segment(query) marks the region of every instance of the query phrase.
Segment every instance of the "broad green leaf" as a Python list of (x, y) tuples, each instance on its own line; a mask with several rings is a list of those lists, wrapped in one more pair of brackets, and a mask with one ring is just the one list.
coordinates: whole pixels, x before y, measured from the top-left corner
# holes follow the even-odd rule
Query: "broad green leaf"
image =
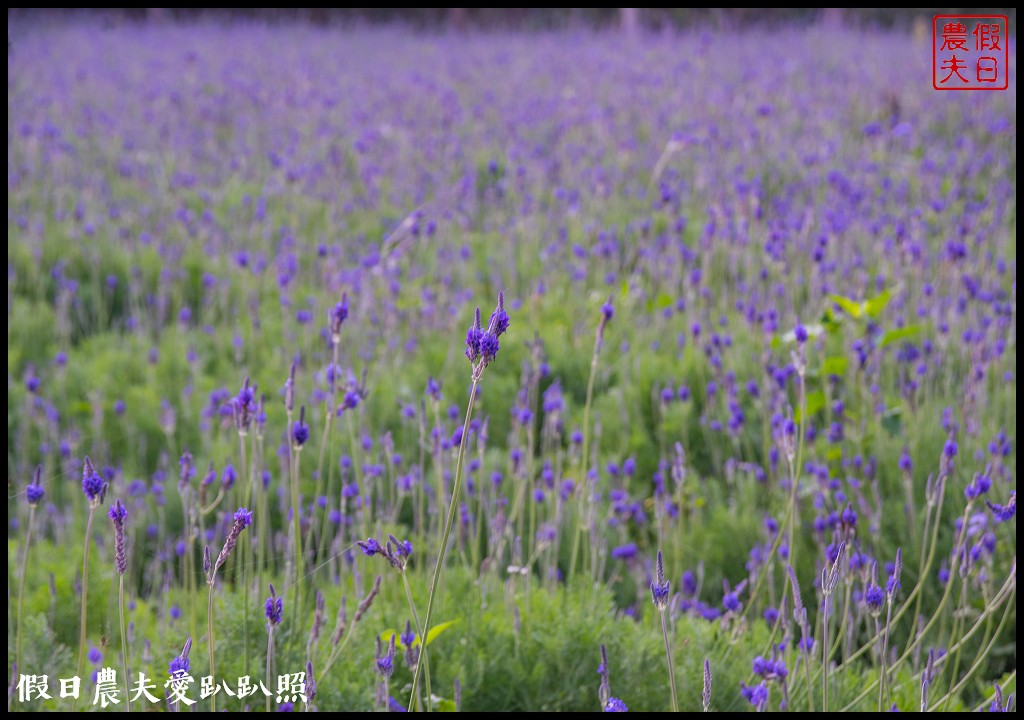
[(431, 698), (431, 705), (433, 710), (437, 712), (456, 712), (456, 706), (453, 700), (433, 695)]
[(842, 317), (836, 314), (832, 307), (826, 307), (822, 314), (821, 323), (823, 328), (826, 333), (833, 336), (841, 334), (843, 329)]
[(452, 621), (449, 621), (436, 625), (427, 632), (425, 645), (429, 647), (434, 640), (444, 632), (458, 622), (456, 619)]
[(862, 304), (865, 313), (870, 317), (876, 319), (882, 312), (888, 304), (894, 294), (893, 289), (887, 289), (874, 297), (867, 300)]
[(864, 309), (862, 304), (840, 295), (833, 294), (829, 296), (829, 300), (840, 307), (842, 310), (855, 319), (861, 319)]
[(890, 436), (896, 436), (900, 434), (902, 419), (902, 411), (900, 407), (894, 407), (886, 409), (881, 419), (881, 425)]
[[(826, 401), (824, 393), (820, 391), (816, 391), (808, 394), (806, 398), (806, 413), (809, 418), (824, 408)], [(795, 413), (794, 418), (798, 424), (802, 424), (804, 420), (802, 408), (798, 408)]]
[(895, 342), (911, 338), (920, 334), (924, 329), (923, 325), (915, 324), (887, 331), (883, 334), (879, 343), (879, 347), (883, 348)]
[(849, 361), (845, 356), (828, 356), (823, 362), (821, 370), (822, 374), (827, 375), (832, 375), (841, 377), (845, 375), (848, 367)]

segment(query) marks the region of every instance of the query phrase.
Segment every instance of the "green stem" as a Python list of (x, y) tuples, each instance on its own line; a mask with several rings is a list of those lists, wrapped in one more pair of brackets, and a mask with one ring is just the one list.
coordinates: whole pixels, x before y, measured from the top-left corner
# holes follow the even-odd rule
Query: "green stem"
[[(934, 613), (925, 626), (908, 645), (903, 653), (889, 669), (889, 672), (893, 672), (908, 659), (917, 647), (921, 644), (928, 633), (942, 617), (942, 613), (951, 594), (953, 584), (951, 580), (947, 585), (942, 597)], [(956, 557), (962, 543), (966, 537), (967, 520), (969, 516), (972, 504), (969, 502), (966, 507), (962, 522), (962, 530), (949, 557)], [(846, 712), (854, 707), (878, 686), (879, 681), (875, 680), (867, 685), (842, 711)], [(946, 652), (953, 651), (949, 647)], [(907, 602), (904, 607), (909, 604), (909, 597)], [(987, 607), (985, 613), (990, 612)]]
[(823, 601), (822, 612), (823, 617), (822, 632), (823, 637), (822, 646), (823, 657), (822, 674), (822, 706), (824, 714), (828, 712), (828, 677), (829, 647), (829, 625), (828, 610), (830, 598), (827, 594)]
[(665, 610), (660, 610), (662, 630), (667, 660), (670, 684), (672, 712), (679, 712), (677, 696), (676, 683), (673, 658), (669, 639), (666, 614)]
[(888, 685), (886, 664), (887, 660), (888, 649), (889, 629), (891, 624), (892, 608), (892, 603), (890, 599), (887, 603), (887, 612), (885, 625), (882, 631), (882, 649), (880, 659), (878, 712), (881, 712), (885, 701), (886, 691)]
[[(417, 661), (417, 665), (422, 662), (424, 665), (424, 675), (428, 706), (431, 700), (432, 696), (429, 662), (427, 656), (426, 631), (420, 624), (414, 601), (412, 596), (411, 589), (406, 573), (404, 571), (401, 573), (410, 609), (420, 640), (420, 656)], [(419, 697), (413, 697), (410, 702), (410, 706), (415, 702), (419, 702)]]
[(126, 628), (124, 608), (124, 576), (119, 574), (119, 609), (120, 623), (121, 645), (124, 679), (125, 686), (126, 712), (131, 712), (128, 664), (128, 652)]
[[(243, 537), (239, 539), (243, 545), (242, 549), (243, 561), (239, 570), (241, 577), (241, 587), (243, 595), (243, 612), (242, 621), (243, 643), (243, 667), (247, 674), (249, 669), (248, 662), (249, 638), (248, 630), (249, 621), (249, 587), (247, 581), (248, 568), (251, 562), (252, 552), (250, 537)], [(239, 433), (240, 467), (243, 476), (244, 507), (251, 507), (252, 480), (248, 466), (245, 445), (246, 434)]]
[[(268, 624), (268, 640), (266, 664), (266, 677), (271, 679), (273, 653), (274, 649), (273, 635), (274, 631), (273, 623)], [(268, 693), (266, 697), (266, 712), (269, 713), (272, 711), (271, 704), (271, 697)]]
[[(215, 576), (216, 570), (213, 570), (214, 576), (210, 580), (208, 586), (208, 644), (209, 666), (209, 673), (211, 677), (215, 677), (214, 660), (214, 606), (213, 602), (214, 598), (214, 594)], [(216, 713), (216, 692), (210, 695), (211, 703), (211, 711)]]
[[(967, 592), (967, 580), (966, 576), (961, 576), (961, 591), (956, 610), (954, 612), (954, 629), (950, 636), (950, 640), (956, 640), (963, 627)], [(950, 678), (949, 689), (946, 696), (946, 701), (942, 709), (943, 713), (948, 710), (948, 703), (952, 696), (952, 688), (955, 683), (960, 664), (961, 652), (959, 643), (954, 653), (954, 659), (952, 672)]]
[(965, 675), (955, 686), (951, 688), (946, 697), (939, 699), (930, 709), (932, 712), (938, 710), (939, 706), (946, 702), (962, 689), (962, 688), (980, 667), (997, 641), (1011, 614), (1011, 609), (1015, 609), (1015, 603), (1011, 600), (1007, 604), (1000, 622), (991, 636), (987, 643), (983, 642), (983, 648), (979, 653), (974, 662)]
[(301, 448), (295, 447), (292, 454), (291, 487), (294, 546), (294, 581), (296, 593), (295, 607), (296, 613), (296, 622), (295, 633), (296, 637), (302, 633), (302, 615), (303, 611), (302, 600), (302, 545), (299, 490), (298, 484), (299, 480), (299, 475)]
[[(811, 656), (809, 651), (803, 650), (804, 664), (806, 682), (808, 705), (809, 711), (814, 713), (813, 696), (814, 696), (813, 689), (810, 665)], [(807, 634), (801, 629), (802, 638)]]
[(16, 652), (15, 659), (16, 663), (19, 668), (23, 668), (20, 651), (22, 634), (23, 618), (23, 603), (25, 580), (30, 546), (34, 521), (34, 517), (36, 506), (30, 504), (28, 525), (19, 578), (19, 586), (17, 606)]
[(600, 347), (600, 335), (596, 335), (591, 362), (584, 410), (583, 437), (580, 460), (580, 476), (579, 480), (576, 523), (570, 560), (570, 566), (567, 581), (571, 581), (574, 575), (581, 536), (584, 531), (583, 519), (585, 500), (587, 493), (587, 475), (590, 431), (590, 416), (593, 392)]
[(80, 638), (79, 655), (76, 675), (81, 677), (83, 672), (85, 657), (87, 607), (88, 582), (88, 566), (91, 532), (96, 506), (91, 501), (86, 531), (82, 579), (80, 621)]
[[(424, 627), (429, 627), (441, 572), (451, 530), (455, 520), (462, 477), (462, 468), (467, 435), (479, 382), (475, 377), (471, 389), (458, 456), (451, 500), (429, 591), (428, 600), (424, 623)], [(410, 698), (415, 698), (419, 679), (421, 663), (417, 663), (413, 676)], [(429, 697), (426, 710), (430, 710)]]

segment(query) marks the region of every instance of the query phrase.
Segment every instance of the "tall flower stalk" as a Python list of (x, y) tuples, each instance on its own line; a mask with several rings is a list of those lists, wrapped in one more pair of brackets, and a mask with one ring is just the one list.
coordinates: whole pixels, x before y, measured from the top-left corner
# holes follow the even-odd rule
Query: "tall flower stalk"
[[(424, 631), (429, 631), (433, 609), (451, 530), (454, 523), (459, 504), (465, 448), (476, 395), (486, 367), (494, 361), (499, 350), (499, 338), (509, 327), (509, 317), (505, 310), (503, 293), (499, 292), (497, 307), (491, 316), (486, 331), (482, 327), (479, 307), (476, 311), (474, 321), (467, 333), (465, 354), (472, 366), (470, 394), (458, 452), (452, 495), (430, 586), (423, 625)], [(428, 663), (425, 638), (421, 644), (424, 650), (422, 660), (418, 662), (414, 671), (409, 704), (411, 708), (416, 697), (421, 667)], [(428, 697), (427, 705), (428, 711), (430, 702)]]
[[(232, 526), (225, 541), (224, 545), (215, 562), (211, 564), (211, 558), (208, 545), (204, 551), (204, 569), (207, 575), (208, 591), (208, 631), (209, 675), (215, 677), (214, 649), (214, 606), (213, 602), (216, 574), (220, 567), (224, 564), (236, 545), (243, 530), (252, 523), (252, 514), (247, 508), (240, 508), (234, 513)], [(211, 699), (211, 711), (216, 712), (216, 694), (212, 694)]]
[(290, 479), (292, 503), (294, 566), (294, 586), (296, 590), (296, 615), (297, 623), (294, 629), (297, 635), (302, 632), (301, 619), (303, 610), (302, 601), (302, 569), (303, 559), (301, 525), (301, 514), (299, 486), (301, 451), (309, 436), (308, 426), (305, 422), (305, 409), (303, 405), (300, 409), (299, 420), (295, 421), (291, 428), (291, 448)]
[[(274, 629), (282, 622), (283, 616), (283, 601), (281, 597), (277, 596), (274, 586), (270, 583), (269, 587), (270, 595), (267, 599), (265, 605), (265, 612), (268, 622), (268, 638), (266, 664), (266, 678), (272, 677), (272, 665), (274, 653)], [(266, 710), (268, 713), (272, 711), (271, 700), (271, 695), (266, 695)]]
[(611, 296), (601, 309), (601, 318), (596, 331), (584, 408), (584, 417), (582, 435), (582, 443), (580, 461), (580, 482), (577, 491), (579, 495), (577, 511), (577, 524), (573, 536), (573, 542), (570, 557), (570, 565), (569, 578), (574, 577), (577, 555), (580, 548), (581, 536), (586, 529), (584, 521), (587, 471), (589, 459), (590, 417), (594, 386), (600, 350), (603, 344), (604, 334), (607, 325), (614, 315), (614, 309)]
[(124, 574), (127, 568), (126, 544), (124, 530), (124, 522), (127, 516), (127, 510), (120, 500), (116, 500), (107, 513), (113, 522), (115, 533), (115, 563), (119, 578), (119, 598), (118, 602), (119, 614), (119, 624), (121, 640), (122, 667), (125, 686), (126, 711), (131, 712), (131, 701), (129, 693), (128, 650), (125, 616), (124, 589)]
[(34, 522), (35, 510), (45, 494), (41, 481), (43, 467), (39, 464), (34, 473), (33, 480), (26, 489), (26, 494), (29, 506), (29, 518), (19, 577), (19, 585), (17, 607), (16, 647), (15, 662), (21, 667), (21, 658), (20, 654), (23, 622), (23, 603), (25, 580)]
[(822, 614), (822, 702), (823, 712), (828, 712), (828, 688), (830, 655), (829, 632), (829, 619), (828, 612), (831, 599), (837, 585), (841, 571), (845, 562), (846, 550), (846, 543), (842, 542), (835, 560), (831, 567), (822, 569), (821, 586), (823, 595)]
[(83, 466), (83, 478), (82, 485), (83, 491), (89, 503), (89, 510), (84, 547), (80, 618), (80, 630), (79, 655), (76, 674), (81, 677), (84, 667), (86, 648), (87, 599), (88, 593), (88, 567), (91, 532), (96, 509), (103, 504), (108, 485), (95, 470), (89, 458), (85, 456)]
[(667, 624), (667, 612), (670, 596), (670, 584), (665, 577), (662, 551), (658, 550), (656, 565), (656, 578), (651, 582), (650, 587), (653, 603), (660, 615), (669, 676), (671, 696), (671, 707), (673, 712), (679, 712), (673, 659)]

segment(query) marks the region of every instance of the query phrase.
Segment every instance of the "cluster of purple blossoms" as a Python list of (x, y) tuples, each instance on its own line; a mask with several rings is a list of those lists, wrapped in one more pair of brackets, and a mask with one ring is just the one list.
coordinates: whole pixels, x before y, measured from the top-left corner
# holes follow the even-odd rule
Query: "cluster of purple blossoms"
[(332, 309), (329, 317), (332, 340), (332, 344), (337, 345), (340, 339), (340, 334), (341, 326), (347, 318), (349, 313), (349, 305), (347, 293), (343, 293), (341, 299)]
[(172, 659), (169, 664), (168, 672), (170, 676), (183, 675), (187, 675), (190, 671), (190, 661), (189, 656), (192, 645), (192, 640), (190, 636), (186, 641), (180, 654)]
[(393, 535), (389, 534), (386, 543), (382, 546), (376, 539), (371, 537), (364, 541), (357, 541), (357, 544), (365, 555), (369, 557), (380, 555), (386, 559), (393, 567), (400, 571), (404, 571), (413, 552), (413, 546), (409, 540), (400, 541)]
[(237, 432), (243, 435), (247, 434), (254, 418), (259, 410), (256, 395), (256, 386), (250, 384), (250, 380), (247, 376), (237, 396), (232, 400), (231, 409)]
[(292, 438), (293, 446), (296, 450), (300, 450), (309, 439), (309, 428), (305, 421), (305, 409), (303, 405), (300, 409), (299, 419), (293, 423), (292, 434)]
[(754, 686), (748, 686), (741, 683), (741, 696), (749, 702), (758, 712), (762, 712), (766, 709), (769, 699), (769, 689), (767, 683), (763, 681)]
[(396, 651), (396, 636), (392, 634), (388, 643), (387, 649), (385, 651), (381, 640), (378, 636), (375, 663), (377, 671), (383, 678), (388, 679), (391, 677), (394, 671), (394, 659)]
[(499, 337), (507, 331), (510, 323), (509, 317), (504, 307), (504, 293), (499, 291), (497, 307), (490, 317), (489, 323), (486, 329), (482, 328), (480, 310), (476, 309), (474, 322), (467, 332), (465, 354), (473, 366), (473, 378), (478, 381), (487, 365), (493, 362), (500, 347)]
[(102, 504), (104, 501), (107, 488), (107, 484), (95, 469), (90, 459), (85, 457), (83, 463), (83, 476), (82, 485), (83, 491), (90, 503), (90, 507), (94, 508)]
[(43, 467), (39, 464), (34, 472), (33, 479), (26, 489), (27, 500), (30, 506), (37, 506), (46, 494), (41, 482)]
[(662, 551), (660, 549), (657, 554), (656, 567), (656, 578), (651, 582), (650, 587), (653, 602), (656, 609), (660, 612), (665, 612), (669, 604), (670, 588), (670, 583), (665, 577)]
[(265, 603), (265, 614), (271, 626), (277, 626), (282, 622), (283, 616), (283, 599), (277, 595), (273, 584), (269, 584), (269, 588), (270, 594)]
[(986, 504), (992, 513), (996, 523), (1002, 523), (1010, 520), (1015, 517), (1016, 509), (1016, 492), (1014, 490), (1010, 492), (1008, 501), (1005, 505), (1001, 505), (987, 501)]

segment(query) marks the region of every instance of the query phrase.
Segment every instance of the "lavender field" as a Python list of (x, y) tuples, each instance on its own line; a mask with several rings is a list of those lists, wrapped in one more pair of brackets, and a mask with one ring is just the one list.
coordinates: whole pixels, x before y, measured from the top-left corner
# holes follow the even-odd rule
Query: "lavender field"
[(617, 32), (458, 33), (207, 22), (160, 25), (9, 21), (8, 84), (8, 707), (15, 711), (656, 711), (1016, 710), (1016, 122), (1015, 37), (1007, 92), (940, 92), (931, 88), (931, 34), (810, 27), (627, 36)]

